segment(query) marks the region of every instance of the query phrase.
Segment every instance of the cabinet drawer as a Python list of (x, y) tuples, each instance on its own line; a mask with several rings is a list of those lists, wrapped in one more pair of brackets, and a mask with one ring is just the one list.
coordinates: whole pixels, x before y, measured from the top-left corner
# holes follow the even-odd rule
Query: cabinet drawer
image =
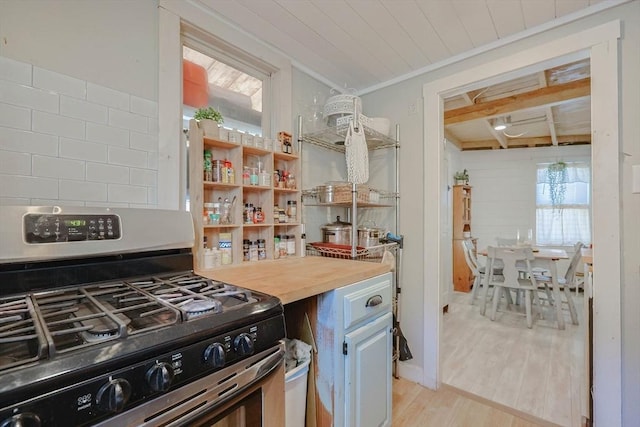
[(386, 312), (391, 311), (392, 297), (392, 288), (391, 281), (387, 279), (367, 287), (345, 295), (344, 298), (344, 328), (347, 329), (367, 318), (376, 316)]

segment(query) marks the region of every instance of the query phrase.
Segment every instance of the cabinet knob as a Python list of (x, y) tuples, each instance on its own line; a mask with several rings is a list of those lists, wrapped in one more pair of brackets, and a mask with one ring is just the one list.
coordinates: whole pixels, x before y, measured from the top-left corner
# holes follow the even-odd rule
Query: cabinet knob
[(369, 298), (366, 303), (366, 307), (374, 307), (381, 304), (383, 301), (383, 299), (381, 295), (376, 295)]

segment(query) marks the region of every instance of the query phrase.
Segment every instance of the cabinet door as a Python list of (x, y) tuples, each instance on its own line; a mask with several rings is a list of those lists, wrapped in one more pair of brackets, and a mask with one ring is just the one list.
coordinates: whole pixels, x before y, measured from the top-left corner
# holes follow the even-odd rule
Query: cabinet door
[(347, 350), (345, 365), (345, 417), (346, 425), (360, 427), (391, 426), (392, 405), (391, 399), (392, 379), (392, 314), (388, 313), (345, 335)]

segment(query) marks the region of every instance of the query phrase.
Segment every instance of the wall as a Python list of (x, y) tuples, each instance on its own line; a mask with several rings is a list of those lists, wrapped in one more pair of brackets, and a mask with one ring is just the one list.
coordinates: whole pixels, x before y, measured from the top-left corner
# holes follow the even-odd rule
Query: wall
[(28, 0), (2, 0), (0, 4), (0, 55), (56, 72), (150, 100), (158, 101), (158, 13), (156, 0), (91, 0), (87, 1), (65, 0), (48, 1)]
[(459, 169), (468, 169), (472, 188), (472, 235), (478, 239), (478, 247), (482, 248), (495, 243), (495, 237), (515, 238), (517, 230), (535, 229), (535, 190), (537, 163), (556, 162), (559, 158), (566, 162), (577, 161), (590, 161), (590, 146), (571, 146), (565, 147), (477, 151), (460, 152), (461, 163)]
[(0, 181), (0, 204), (48, 205), (53, 204), (99, 206), (154, 207), (157, 199), (157, 103), (153, 101), (60, 73), (0, 56)]
[[(631, 165), (640, 163), (640, 123), (637, 119), (640, 108), (640, 83), (637, 78), (640, 73), (640, 2), (634, 1), (589, 17), (467, 59), (363, 96), (363, 102), (373, 107), (375, 115), (390, 117), (393, 122), (399, 122), (403, 130), (401, 157), (401, 178), (403, 182), (412, 181), (413, 172), (422, 169), (423, 150), (422, 141), (423, 128), (432, 124), (422, 122), (422, 110), (413, 115), (411, 107), (421, 95), (424, 84), (481, 64), (487, 63), (534, 46), (617, 19), (623, 22), (623, 36), (620, 41), (621, 75), (620, 135), (621, 151), (628, 155), (621, 155), (622, 177), (621, 197), (623, 206), (622, 231), (623, 240), (619, 243), (623, 249), (622, 314), (622, 413), (624, 425), (634, 425), (640, 417), (640, 410), (634, 402), (640, 401), (640, 331), (637, 327), (640, 322), (640, 313), (635, 306), (640, 299), (639, 273), (640, 239), (637, 219), (640, 212), (640, 196), (631, 194), (629, 181)], [(420, 240), (423, 235), (424, 223), (423, 219), (435, 213), (424, 211), (421, 196), (425, 186), (419, 183), (404, 186), (401, 195), (401, 232), (417, 238), (407, 240), (404, 259), (406, 265), (402, 301), (404, 319), (412, 319), (403, 328), (414, 354), (414, 360), (402, 364), (401, 374), (419, 380), (422, 367), (422, 333), (432, 335), (433, 331), (422, 331), (421, 326), (424, 313), (422, 304), (424, 283), (431, 278), (423, 275), (422, 266), (425, 260), (424, 246)], [(426, 144), (435, 144), (439, 141), (425, 141)], [(430, 239), (437, 239), (443, 236), (429, 236)], [(419, 98), (417, 105), (421, 106), (423, 102)]]

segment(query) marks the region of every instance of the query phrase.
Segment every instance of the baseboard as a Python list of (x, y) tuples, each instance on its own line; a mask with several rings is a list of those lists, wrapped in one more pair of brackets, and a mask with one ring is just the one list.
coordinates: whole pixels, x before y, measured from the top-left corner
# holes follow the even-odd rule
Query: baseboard
[(545, 427), (563, 427), (558, 424), (547, 421), (527, 413), (519, 411), (510, 407), (490, 400), (453, 386), (443, 383), (441, 385), (441, 389), (448, 389), (458, 394), (479, 402), (483, 404), (497, 409), (540, 426)]
[(432, 388), (428, 385), (423, 383), (423, 371), (421, 367), (405, 362), (399, 362), (399, 376), (405, 379), (425, 386), (425, 387)]

